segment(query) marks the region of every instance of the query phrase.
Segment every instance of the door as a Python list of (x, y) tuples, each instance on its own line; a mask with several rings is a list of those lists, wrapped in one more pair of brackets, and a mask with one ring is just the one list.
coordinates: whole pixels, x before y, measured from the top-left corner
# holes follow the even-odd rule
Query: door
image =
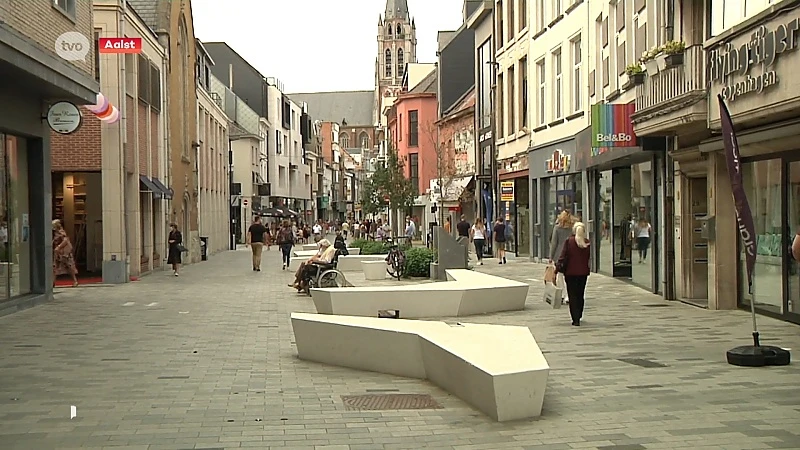
[(690, 284), (689, 299), (708, 299), (708, 241), (701, 236), (701, 219), (707, 215), (708, 207), (707, 178), (689, 178), (690, 204), (690, 235), (688, 251), (690, 258), (688, 262), (689, 272), (687, 273)]
[[(784, 235), (787, 236), (786, 247), (791, 246), (793, 239), (800, 231), (800, 161), (795, 161), (788, 164), (786, 206), (786, 231)], [(800, 323), (800, 263), (793, 258), (788, 248), (785, 254), (787, 287), (782, 309), (784, 317), (796, 323)]]

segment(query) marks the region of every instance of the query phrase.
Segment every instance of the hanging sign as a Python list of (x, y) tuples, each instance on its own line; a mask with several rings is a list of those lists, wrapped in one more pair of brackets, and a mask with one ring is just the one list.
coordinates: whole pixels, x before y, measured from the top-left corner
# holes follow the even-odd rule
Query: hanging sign
[(101, 93), (97, 93), (97, 101), (95, 105), (87, 106), (87, 109), (93, 113), (102, 121), (111, 124), (115, 123), (120, 119), (121, 115), (119, 110), (109, 102), (107, 98)]
[(547, 173), (559, 173), (568, 172), (571, 160), (571, 156), (563, 153), (560, 149), (556, 149), (553, 154), (551, 158), (546, 161), (545, 168)]
[(500, 184), (500, 200), (504, 202), (512, 202), (515, 200), (514, 185), (514, 181), (501, 181)]
[(51, 129), (57, 133), (65, 135), (73, 133), (79, 129), (82, 123), (82, 118), (81, 113), (77, 106), (70, 102), (62, 101), (51, 105), (48, 111), (47, 118), (48, 123)]

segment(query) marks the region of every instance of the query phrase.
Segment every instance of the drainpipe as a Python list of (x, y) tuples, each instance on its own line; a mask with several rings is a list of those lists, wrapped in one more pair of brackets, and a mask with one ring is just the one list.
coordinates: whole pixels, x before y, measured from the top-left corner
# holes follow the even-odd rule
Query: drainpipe
[[(168, 109), (167, 92), (169, 60), (169, 47), (165, 45), (164, 55), (162, 56), (161, 75), (163, 81), (162, 85), (161, 106), (161, 121), (163, 145), (163, 150), (161, 153), (164, 157), (164, 177), (166, 186), (171, 188), (172, 184), (171, 168), (172, 164), (169, 142), (170, 128)], [(171, 219), (171, 214), (172, 200), (168, 200), (161, 203), (165, 205), (164, 211), (165, 217), (165, 226)], [(165, 245), (161, 250), (168, 250)]]
[(674, 24), (675, 14), (675, 0), (666, 0), (666, 12), (665, 37), (667, 42), (674, 40), (675, 30)]
[[(122, 193), (123, 220), (125, 252), (125, 258), (128, 267), (126, 278), (130, 278), (130, 270), (131, 260), (129, 251), (130, 247), (130, 229), (127, 214), (128, 203), (127, 184), (127, 172), (125, 166), (125, 160), (124, 151), (127, 140), (127, 82), (125, 54), (119, 54), (118, 58), (120, 78), (120, 83), (119, 94), (120, 92), (119, 106), (121, 118), (120, 123), (120, 141), (123, 145), (123, 157), (121, 158), (120, 165)], [(123, 37), (125, 36), (127, 8), (127, 0), (122, 0), (122, 10), (119, 20), (119, 35)]]

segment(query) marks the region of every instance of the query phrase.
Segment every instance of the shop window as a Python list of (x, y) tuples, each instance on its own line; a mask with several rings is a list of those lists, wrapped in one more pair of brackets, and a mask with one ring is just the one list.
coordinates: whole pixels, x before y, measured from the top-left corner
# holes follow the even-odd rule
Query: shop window
[[(787, 241), (787, 245), (790, 245), (795, 235), (800, 232), (800, 162), (796, 161), (789, 164), (788, 169), (788, 177), (787, 190), (788, 196), (786, 204), (788, 206), (787, 217), (788, 221), (786, 229)], [(785, 307), (785, 312), (793, 314), (800, 314), (800, 263), (791, 258), (787, 258), (789, 262), (788, 272), (789, 276), (788, 285), (788, 298)]]
[(0, 301), (30, 293), (31, 289), (31, 248), (31, 232), (28, 185), (28, 173), (26, 140), (12, 136), (0, 134), (0, 206)]
[[(743, 183), (751, 209), (755, 226), (757, 257), (753, 277), (754, 289), (753, 298), (758, 308), (777, 313), (783, 313), (782, 266), (783, 256), (786, 252), (783, 243), (783, 235), (785, 228), (782, 223), (782, 189), (781, 160), (773, 159), (742, 164)], [(751, 295), (748, 290), (744, 248), (740, 244), (740, 300), (745, 305), (749, 305)]]

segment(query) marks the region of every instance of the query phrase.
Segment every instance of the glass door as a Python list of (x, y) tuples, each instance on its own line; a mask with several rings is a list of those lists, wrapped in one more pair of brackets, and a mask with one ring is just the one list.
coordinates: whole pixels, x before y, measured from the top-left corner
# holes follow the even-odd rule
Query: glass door
[(10, 292), (11, 278), (13, 271), (13, 257), (10, 242), (10, 227), (8, 209), (8, 186), (6, 148), (6, 142), (7, 136), (0, 133), (0, 302), (10, 298)]
[[(787, 188), (786, 226), (787, 246), (791, 246), (795, 236), (800, 232), (800, 161), (795, 161), (788, 164), (786, 190)], [(800, 262), (794, 260), (788, 248), (784, 253), (786, 263), (787, 283), (782, 309), (785, 316), (794, 322), (800, 323)]]

